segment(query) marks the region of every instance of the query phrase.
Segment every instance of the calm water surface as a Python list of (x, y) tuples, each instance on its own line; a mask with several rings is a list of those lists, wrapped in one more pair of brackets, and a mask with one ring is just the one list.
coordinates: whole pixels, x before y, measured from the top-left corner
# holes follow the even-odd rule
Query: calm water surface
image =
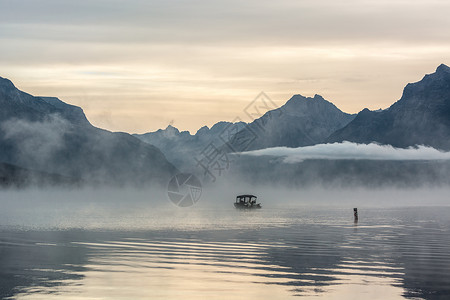
[(296, 297), (334, 299), (450, 299), (450, 207), (425, 208), (360, 209), (359, 223), (353, 223), (352, 209), (265, 209), (253, 212), (241, 212), (230, 209), (219, 214), (212, 210), (176, 213), (160, 212), (157, 219), (145, 215), (121, 218), (90, 215), (80, 223), (93, 224), (120, 224), (117, 228), (109, 226), (79, 226), (75, 228), (65, 223), (33, 227), (11, 223), (5, 216), (0, 231), (0, 297), (7, 299), (269, 299), (287, 299)]

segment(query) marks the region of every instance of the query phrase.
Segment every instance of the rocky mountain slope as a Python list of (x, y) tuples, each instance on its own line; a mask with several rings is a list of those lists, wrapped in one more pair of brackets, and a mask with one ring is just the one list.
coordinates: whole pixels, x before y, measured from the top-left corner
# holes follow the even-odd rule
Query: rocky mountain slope
[(67, 104), (57, 98), (35, 97), (17, 89), (10, 80), (0, 77), (0, 162), (15, 166), (24, 170), (29, 170), (34, 174), (46, 173), (67, 178), (72, 178), (76, 182), (91, 182), (113, 184), (134, 184), (143, 185), (155, 183), (167, 184), (170, 176), (176, 172), (176, 168), (166, 160), (165, 156), (159, 149), (125, 133), (114, 133), (94, 127), (88, 121), (81, 108)]
[(366, 143), (375, 142), (392, 145), (398, 147), (407, 147), (417, 145), (426, 145), (445, 150), (450, 150), (450, 68), (442, 64), (437, 68), (436, 72), (425, 76), (421, 81), (408, 84), (404, 89), (401, 99), (384, 111), (372, 111), (365, 109), (358, 114), (355, 119), (342, 129), (338, 130), (328, 138), (326, 142), (335, 142), (348, 141), (360, 143)]

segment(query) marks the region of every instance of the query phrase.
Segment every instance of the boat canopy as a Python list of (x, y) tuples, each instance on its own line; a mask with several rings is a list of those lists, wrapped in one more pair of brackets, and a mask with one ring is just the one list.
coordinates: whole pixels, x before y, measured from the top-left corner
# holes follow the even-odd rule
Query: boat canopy
[(249, 194), (245, 194), (243, 195), (238, 195), (237, 198), (247, 198), (245, 197), (253, 198), (257, 198), (257, 196)]
[(240, 202), (240, 201), (244, 202), (248, 202), (252, 201), (252, 202), (256, 201), (257, 197), (257, 196), (249, 194), (246, 194), (242, 195), (238, 195), (236, 198), (236, 202)]

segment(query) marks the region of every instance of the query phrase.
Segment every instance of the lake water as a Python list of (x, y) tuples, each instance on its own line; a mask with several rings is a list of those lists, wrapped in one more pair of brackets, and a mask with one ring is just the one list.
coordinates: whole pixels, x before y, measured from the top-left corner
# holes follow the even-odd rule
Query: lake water
[(78, 226), (62, 221), (32, 226), (17, 218), (13, 221), (3, 213), (0, 230), (0, 297), (8, 299), (277, 299), (300, 297), (307, 299), (450, 299), (450, 207), (360, 208), (358, 223), (354, 223), (352, 208), (313, 209), (297, 208), (277, 208), (246, 212), (229, 209), (218, 212), (212, 209), (176, 209), (174, 215), (168, 210), (158, 211), (158, 219), (138, 214), (124, 218), (86, 213)]

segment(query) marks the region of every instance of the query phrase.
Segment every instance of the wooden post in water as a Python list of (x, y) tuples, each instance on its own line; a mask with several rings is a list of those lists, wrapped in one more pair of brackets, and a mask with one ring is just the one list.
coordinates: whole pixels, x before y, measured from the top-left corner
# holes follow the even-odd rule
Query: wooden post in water
[(352, 209), (354, 210), (354, 221), (355, 223), (358, 222), (358, 212), (357, 208)]

